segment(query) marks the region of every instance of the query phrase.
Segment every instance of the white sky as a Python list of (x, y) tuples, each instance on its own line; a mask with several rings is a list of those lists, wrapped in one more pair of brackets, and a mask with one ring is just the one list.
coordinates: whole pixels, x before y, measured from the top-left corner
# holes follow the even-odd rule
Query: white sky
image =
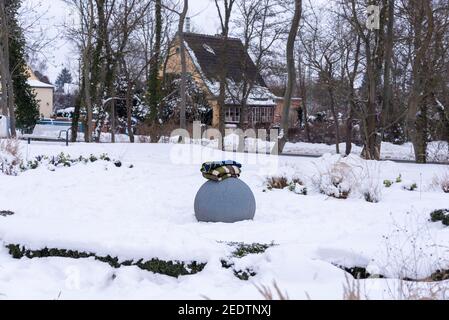
[[(39, 15), (43, 15), (39, 22), (39, 25), (34, 27), (36, 30), (41, 29), (47, 34), (49, 38), (56, 38), (47, 48), (43, 53), (47, 62), (47, 76), (49, 76), (51, 83), (55, 81), (57, 76), (63, 67), (67, 67), (71, 70), (75, 71), (77, 67), (78, 63), (77, 59), (70, 42), (65, 39), (62, 31), (64, 23), (71, 20), (70, 13), (67, 5), (61, 0), (25, 0), (24, 5), (33, 8)], [(216, 34), (219, 29), (219, 20), (215, 5), (213, 0), (190, 0), (189, 5), (189, 15), (191, 18), (192, 29), (197, 32), (209, 34)]]

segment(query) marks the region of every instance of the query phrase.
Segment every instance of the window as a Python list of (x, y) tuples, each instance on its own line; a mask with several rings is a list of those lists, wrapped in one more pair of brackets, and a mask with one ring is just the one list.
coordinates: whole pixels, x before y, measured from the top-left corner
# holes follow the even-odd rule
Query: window
[(257, 123), (270, 123), (273, 121), (274, 115), (274, 108), (272, 107), (253, 107), (252, 110), (250, 118), (254, 124)]
[(225, 122), (230, 123), (238, 123), (240, 120), (240, 108), (238, 107), (232, 106), (230, 107), (226, 107), (225, 112)]
[(203, 48), (208, 52), (214, 55), (215, 55), (215, 51), (208, 45), (207, 44), (203, 44)]

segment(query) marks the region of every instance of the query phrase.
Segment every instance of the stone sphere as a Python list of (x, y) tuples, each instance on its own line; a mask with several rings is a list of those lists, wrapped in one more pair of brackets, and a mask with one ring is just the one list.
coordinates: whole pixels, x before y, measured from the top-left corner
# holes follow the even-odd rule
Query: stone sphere
[(194, 204), (195, 215), (198, 221), (205, 222), (217, 222), (232, 223), (240, 221), (253, 219), (255, 215), (256, 205), (254, 194), (244, 182), (237, 178), (229, 178), (219, 182), (209, 180), (200, 188), (196, 196)]

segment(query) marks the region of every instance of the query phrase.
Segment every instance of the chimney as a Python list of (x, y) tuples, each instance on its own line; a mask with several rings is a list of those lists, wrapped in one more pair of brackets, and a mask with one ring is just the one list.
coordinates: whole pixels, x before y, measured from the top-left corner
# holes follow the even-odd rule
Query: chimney
[(191, 31), (191, 22), (190, 17), (186, 17), (185, 26), (185, 30), (186, 28), (185, 32), (190, 33)]

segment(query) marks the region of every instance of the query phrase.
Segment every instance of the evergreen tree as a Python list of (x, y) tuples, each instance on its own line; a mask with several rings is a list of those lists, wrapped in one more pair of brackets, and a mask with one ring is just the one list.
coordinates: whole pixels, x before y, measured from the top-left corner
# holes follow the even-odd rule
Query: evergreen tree
[(17, 128), (28, 128), (34, 126), (39, 117), (39, 109), (35, 94), (27, 81), (28, 79), (25, 49), (25, 39), (23, 35), (23, 31), (18, 22), (18, 11), (23, 0), (6, 0), (5, 7), (10, 17), (9, 24), (9, 52), (10, 70), (13, 82), (15, 107), (16, 123)]
[(59, 74), (55, 83), (57, 89), (55, 90), (58, 92), (63, 92), (64, 90), (64, 86), (66, 83), (71, 84), (73, 80), (70, 72), (67, 68), (63, 68), (60, 74)]

